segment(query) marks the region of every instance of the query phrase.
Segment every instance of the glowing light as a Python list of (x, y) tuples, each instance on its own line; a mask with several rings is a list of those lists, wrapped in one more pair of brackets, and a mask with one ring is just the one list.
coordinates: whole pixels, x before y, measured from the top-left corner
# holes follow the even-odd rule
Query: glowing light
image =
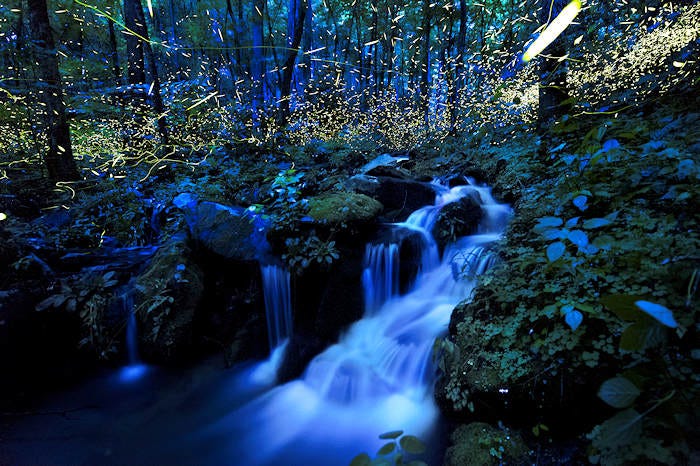
[(3, 220), (7, 219), (7, 215), (5, 213), (1, 212), (0, 213), (0, 221), (4, 221)]
[(575, 18), (581, 10), (582, 6), (581, 0), (572, 0), (562, 11), (527, 49), (523, 56), (523, 61), (527, 62), (539, 54), (558, 37)]

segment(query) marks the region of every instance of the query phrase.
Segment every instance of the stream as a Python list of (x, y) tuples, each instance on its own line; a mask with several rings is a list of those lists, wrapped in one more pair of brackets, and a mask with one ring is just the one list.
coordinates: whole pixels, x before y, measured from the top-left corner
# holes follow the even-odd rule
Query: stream
[[(183, 372), (140, 365), (135, 348), (129, 349), (131, 364), (117, 372), (109, 372), (45, 402), (37, 413), (12, 420), (7, 432), (0, 431), (0, 464), (126, 464), (133, 465), (176, 464), (261, 466), (284, 465), (346, 466), (357, 453), (366, 452), (372, 457), (385, 442), (377, 435), (398, 429), (423, 439), (431, 447), (422, 459), (437, 465), (445, 447), (439, 412), (433, 398), (435, 368), (432, 359), (434, 340), (445, 333), (454, 307), (469, 296), (477, 278), (494, 260), (487, 247), (499, 238), (511, 213), (509, 207), (495, 202), (488, 188), (469, 185), (442, 189), (434, 205), (418, 209), (404, 222), (391, 227), (419, 233), (421, 240), (420, 266), (408, 293), (399, 294), (399, 244), (391, 242), (365, 245), (364, 277), (365, 317), (350, 326), (338, 342), (315, 357), (299, 379), (275, 387), (274, 378), (292, 330), (289, 275), (282, 267), (265, 265), (262, 269), (271, 351), (268, 361), (246, 363), (222, 372), (219, 359), (212, 359)], [(484, 217), (475, 235), (464, 237), (449, 245), (440, 257), (437, 245), (430, 232), (442, 206), (468, 195), (480, 198)], [(133, 346), (135, 338), (132, 327), (127, 334)]]

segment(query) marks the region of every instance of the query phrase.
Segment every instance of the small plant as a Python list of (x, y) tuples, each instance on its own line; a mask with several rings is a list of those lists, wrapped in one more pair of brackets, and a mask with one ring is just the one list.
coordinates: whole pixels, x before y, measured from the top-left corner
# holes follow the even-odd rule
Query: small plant
[(335, 245), (335, 241), (322, 241), (316, 236), (312, 236), (307, 238), (302, 238), (298, 237), (286, 239), (285, 244), (287, 248), (287, 252), (282, 257), (286, 262), (290, 270), (300, 273), (314, 262), (320, 265), (330, 265), (335, 260), (339, 258), (339, 253)]
[(371, 458), (367, 453), (362, 453), (358, 455), (350, 462), (350, 466), (390, 466), (394, 465), (399, 466), (428, 466), (425, 462), (417, 459), (407, 460), (406, 455), (414, 456), (423, 454), (426, 449), (425, 445), (418, 437), (411, 435), (405, 435), (402, 430), (383, 433), (379, 435), (379, 439), (390, 440), (379, 449), (375, 458)]

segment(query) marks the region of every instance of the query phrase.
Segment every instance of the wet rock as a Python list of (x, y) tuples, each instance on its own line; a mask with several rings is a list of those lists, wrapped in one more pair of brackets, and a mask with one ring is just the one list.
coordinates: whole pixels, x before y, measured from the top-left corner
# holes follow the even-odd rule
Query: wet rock
[(414, 211), (423, 206), (433, 204), (435, 200), (436, 192), (430, 183), (407, 179), (384, 176), (373, 177), (366, 175), (357, 175), (350, 178), (346, 183), (347, 188), (376, 199), (384, 206), (383, 216), (386, 221), (393, 222), (403, 221)]
[(257, 259), (265, 255), (269, 248), (266, 238), (268, 224), (263, 218), (247, 209), (206, 201), (198, 201), (194, 196), (185, 193), (178, 195), (172, 202), (183, 211), (193, 239), (202, 246), (214, 253), (226, 258), (246, 261)]
[(352, 192), (341, 192), (324, 194), (309, 199), (309, 216), (316, 222), (332, 224), (343, 224), (347, 225), (369, 223), (376, 219), (377, 216), (382, 209), (382, 204), (369, 196)]
[(204, 276), (198, 265), (191, 260), (192, 253), (182, 234), (160, 248), (147, 268), (136, 280), (135, 308), (141, 324), (140, 340), (142, 353), (145, 359), (161, 362), (170, 362), (182, 356), (192, 344), (193, 324), (196, 310), (203, 296), (204, 284)]
[(432, 232), (440, 250), (442, 251), (446, 245), (454, 241), (458, 238), (476, 233), (477, 230), (483, 216), (480, 200), (477, 191), (471, 194), (445, 206), (441, 209)]

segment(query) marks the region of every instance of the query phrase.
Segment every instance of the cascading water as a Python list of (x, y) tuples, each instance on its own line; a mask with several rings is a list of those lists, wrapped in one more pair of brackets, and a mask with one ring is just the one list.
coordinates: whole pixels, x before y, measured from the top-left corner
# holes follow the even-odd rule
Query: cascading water
[[(446, 331), (452, 310), (461, 301), (468, 297), (474, 285), (474, 278), (487, 268), (492, 259), (486, 248), (498, 238), (505, 225), (509, 208), (495, 203), (488, 189), (469, 185), (446, 190), (437, 198), (435, 205), (420, 209), (394, 228), (406, 228), (419, 232), (423, 240), (420, 269), (412, 289), (399, 297), (398, 243), (371, 245), (366, 247), (364, 276), (366, 310), (364, 318), (352, 325), (340, 341), (313, 359), (302, 378), (275, 388), (226, 416), (200, 434), (205, 437), (226, 435), (231, 437), (231, 449), (225, 454), (245, 465), (302, 464), (346, 465), (354, 455), (363, 451), (372, 453), (383, 444), (376, 435), (391, 430), (400, 430), (419, 436), (428, 435), (439, 415), (432, 396), (433, 370), (431, 354), (435, 339)], [(437, 246), (430, 233), (441, 207), (468, 194), (481, 198), (484, 214), (480, 234), (463, 238), (446, 248), (440, 261)]]
[(275, 381), (277, 371), (284, 357), (289, 338), (292, 333), (293, 324), (291, 294), (291, 278), (290, 273), (286, 268), (276, 265), (261, 265), (261, 272), (266, 315), (270, 354), (267, 360), (260, 364), (251, 373), (251, 382), (261, 386), (272, 385)]
[(142, 363), (139, 357), (138, 344), (138, 326), (135, 311), (133, 292), (129, 283), (118, 296), (124, 313), (126, 314), (125, 345), (127, 352), (127, 365), (122, 368), (118, 377), (122, 382), (129, 383), (139, 379), (147, 372), (147, 366)]

